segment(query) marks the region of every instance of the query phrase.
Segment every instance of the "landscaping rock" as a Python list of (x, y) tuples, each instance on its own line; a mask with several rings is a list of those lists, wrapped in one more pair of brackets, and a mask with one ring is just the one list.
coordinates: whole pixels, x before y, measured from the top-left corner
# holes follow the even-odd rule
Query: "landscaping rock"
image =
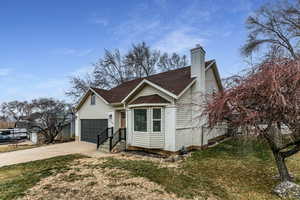
[[(279, 174), (272, 177), (274, 180), (280, 180), (280, 175)], [(290, 175), (291, 179), (294, 180), (295, 176), (291, 174)]]
[(276, 186), (273, 190), (273, 192), (279, 196), (279, 197), (284, 198), (292, 199), (296, 200), (300, 200), (300, 185), (294, 183), (289, 181), (285, 181)]
[(185, 158), (181, 155), (175, 155), (171, 156), (165, 159), (165, 162), (176, 162), (184, 159)]

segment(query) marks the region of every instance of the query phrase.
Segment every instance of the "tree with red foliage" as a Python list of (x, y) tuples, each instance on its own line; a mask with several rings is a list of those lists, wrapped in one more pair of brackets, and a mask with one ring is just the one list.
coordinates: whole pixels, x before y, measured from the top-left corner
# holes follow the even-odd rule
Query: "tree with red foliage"
[[(248, 127), (253, 135), (259, 136), (267, 141), (273, 153), (279, 173), (281, 181), (292, 181), (285, 162), (286, 158), (290, 157), (300, 151), (300, 60), (276, 59), (278, 60), (266, 61), (255, 68), (248, 71), (242, 75), (232, 77), (227, 80), (227, 87), (219, 93), (213, 95), (205, 106), (204, 114), (208, 116), (208, 123), (211, 128), (221, 122), (228, 121), (232, 127)], [(288, 127), (288, 133), (281, 131), (283, 126)]]

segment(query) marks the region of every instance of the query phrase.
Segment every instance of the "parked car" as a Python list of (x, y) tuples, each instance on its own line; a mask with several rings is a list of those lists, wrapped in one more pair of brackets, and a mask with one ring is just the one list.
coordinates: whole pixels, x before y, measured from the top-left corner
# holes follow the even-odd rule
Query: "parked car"
[(7, 129), (3, 130), (4, 129), (0, 130), (0, 142), (6, 142), (10, 141), (15, 140), (27, 139), (28, 137), (26, 129)]
[(5, 142), (7, 142), (11, 140), (10, 134), (7, 134), (7, 132), (0, 132), (0, 143)]

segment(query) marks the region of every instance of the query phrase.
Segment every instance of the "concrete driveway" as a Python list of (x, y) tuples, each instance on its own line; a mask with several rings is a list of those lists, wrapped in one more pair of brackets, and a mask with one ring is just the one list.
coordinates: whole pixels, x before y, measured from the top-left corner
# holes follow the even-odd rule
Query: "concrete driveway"
[(4, 166), (9, 165), (27, 162), (37, 160), (45, 159), (57, 156), (72, 154), (80, 153), (81, 154), (89, 155), (102, 154), (101, 152), (97, 152), (96, 149), (96, 144), (84, 142), (80, 142), (76, 141), (75, 142), (71, 142), (51, 145), (40, 147), (24, 150), (15, 151), (11, 152), (4, 153), (0, 153), (0, 167)]

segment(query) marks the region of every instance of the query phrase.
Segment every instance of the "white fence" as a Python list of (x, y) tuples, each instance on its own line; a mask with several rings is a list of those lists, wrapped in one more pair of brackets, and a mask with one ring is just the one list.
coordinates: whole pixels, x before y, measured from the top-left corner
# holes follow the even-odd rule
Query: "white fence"
[(227, 133), (228, 129), (227, 125), (223, 124), (217, 126), (212, 129), (207, 128), (205, 127), (203, 128), (204, 132), (204, 134), (207, 138), (207, 140), (210, 140), (218, 137), (221, 136), (225, 135)]
[(187, 147), (192, 146), (203, 146), (207, 145), (209, 140), (225, 135), (228, 131), (228, 128), (226, 124), (221, 124), (211, 129), (210, 129), (206, 127), (193, 128), (179, 129), (176, 130), (176, 150), (178, 150), (183, 146)]

